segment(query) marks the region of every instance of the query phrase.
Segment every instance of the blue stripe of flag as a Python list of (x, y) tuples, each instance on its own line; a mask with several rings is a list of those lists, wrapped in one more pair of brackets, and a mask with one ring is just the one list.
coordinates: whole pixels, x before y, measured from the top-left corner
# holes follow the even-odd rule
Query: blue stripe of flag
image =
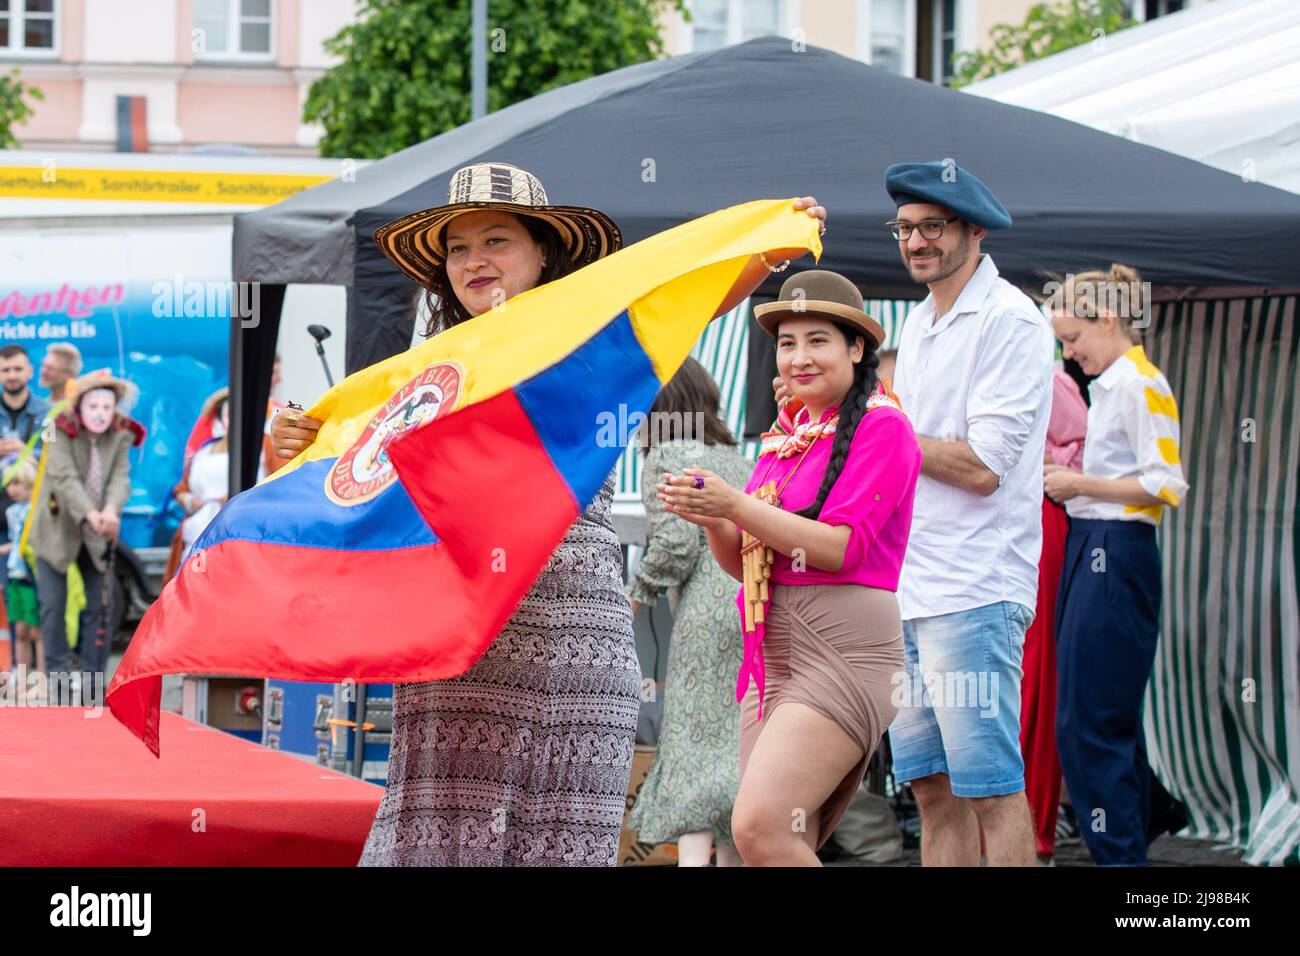
[[(580, 508), (592, 502), (618, 459), (627, 436), (621, 432), (622, 423), (635, 412), (648, 410), (662, 387), (652, 365), (633, 330), (629, 314), (625, 309), (598, 333), (563, 360), (514, 388), (516, 393), (557, 470), (569, 486)], [(612, 443), (607, 440), (613, 432), (618, 441)], [(611, 420), (617, 425), (614, 429), (608, 427)]]
[(196, 548), (209, 548), (228, 539), (341, 550), (391, 550), (435, 544), (439, 542), (397, 479), (370, 501), (345, 507), (330, 500), (324, 490), (326, 477), (338, 459), (330, 458), (309, 462), (283, 477), (255, 487), (232, 498), (196, 542)]

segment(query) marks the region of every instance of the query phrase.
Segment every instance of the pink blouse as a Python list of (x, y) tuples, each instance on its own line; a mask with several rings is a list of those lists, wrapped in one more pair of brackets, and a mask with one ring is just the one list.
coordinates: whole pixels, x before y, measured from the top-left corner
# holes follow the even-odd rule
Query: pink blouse
[[(855, 433), (840, 476), (828, 494), (818, 519), (823, 524), (849, 527), (850, 533), (841, 570), (834, 572), (818, 569), (804, 563), (802, 570), (794, 570), (792, 558), (776, 553), (771, 582), (786, 585), (862, 585), (896, 592), (909, 535), (915, 490), (923, 455), (907, 415), (893, 407), (883, 406), (870, 409), (863, 417)], [(782, 511), (797, 512), (815, 501), (835, 441), (834, 436), (817, 439), (780, 495)], [(742, 700), (752, 675), (758, 685), (761, 705), (764, 686), (761, 644), (764, 629), (761, 623), (754, 634), (745, 634), (745, 659), (738, 677), (737, 700)], [(787, 458), (776, 458), (774, 453), (761, 456), (744, 490), (749, 493), (770, 480), (780, 487), (799, 461), (799, 453)], [(838, 409), (832, 405), (819, 421), (827, 421)], [(801, 409), (797, 421), (806, 423), (809, 413)], [(743, 611), (743, 590), (736, 601)]]
[(1053, 376), (1053, 395), (1046, 439), (1046, 450), (1054, 463), (1081, 471), (1087, 424), (1088, 409), (1074, 380), (1061, 369), (1055, 369)]

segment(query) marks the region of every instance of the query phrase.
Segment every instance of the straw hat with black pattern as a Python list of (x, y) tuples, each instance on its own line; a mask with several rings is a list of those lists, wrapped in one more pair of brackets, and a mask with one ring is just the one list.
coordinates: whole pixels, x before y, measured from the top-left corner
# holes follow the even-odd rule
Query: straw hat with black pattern
[(864, 336), (874, 350), (883, 344), (885, 337), (883, 327), (864, 311), (864, 301), (857, 287), (847, 278), (837, 273), (825, 270), (807, 270), (794, 275), (785, 281), (776, 301), (754, 307), (755, 319), (770, 336), (776, 337), (778, 323), (787, 318), (821, 317), (852, 327)]
[(429, 272), (445, 268), (446, 251), (442, 233), (447, 223), (457, 215), (469, 211), (495, 208), (543, 220), (556, 229), (576, 266), (586, 265), (619, 249), (622, 244), (621, 233), (613, 221), (603, 213), (591, 208), (551, 204), (539, 179), (531, 173), (505, 163), (479, 163), (460, 168), (451, 177), (447, 204), (407, 215), (379, 228), (373, 235), (380, 250), (408, 276), (423, 284)]

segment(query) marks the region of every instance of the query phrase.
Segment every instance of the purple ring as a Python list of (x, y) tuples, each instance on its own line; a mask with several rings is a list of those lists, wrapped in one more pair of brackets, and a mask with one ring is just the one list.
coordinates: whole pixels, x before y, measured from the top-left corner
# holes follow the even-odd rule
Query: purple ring
[(695, 489), (699, 490), (704, 488), (704, 478), (700, 472), (696, 471), (694, 474)]

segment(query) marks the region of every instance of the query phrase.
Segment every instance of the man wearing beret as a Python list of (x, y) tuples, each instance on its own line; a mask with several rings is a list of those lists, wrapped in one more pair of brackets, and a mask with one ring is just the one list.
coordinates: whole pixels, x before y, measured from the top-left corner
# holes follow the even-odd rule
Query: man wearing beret
[(1036, 858), (1019, 742), (1021, 660), (1024, 637), (1035, 607), (1041, 539), (1042, 466), (1050, 407), (1053, 340), (1050, 327), (1032, 300), (1003, 279), (980, 245), (989, 231), (1010, 227), (1011, 217), (991, 191), (973, 175), (949, 161), (895, 164), (887, 169), (884, 183), (898, 210), (889, 225), (911, 278), (928, 286), (930, 295), (909, 313), (902, 330), (893, 385), (924, 452), (910, 536), (898, 594), (904, 625), (906, 672), (898, 715), (889, 729), (896, 780), (911, 783), (921, 813), (923, 865), (979, 865), (981, 831), (988, 865), (1032, 865)]

